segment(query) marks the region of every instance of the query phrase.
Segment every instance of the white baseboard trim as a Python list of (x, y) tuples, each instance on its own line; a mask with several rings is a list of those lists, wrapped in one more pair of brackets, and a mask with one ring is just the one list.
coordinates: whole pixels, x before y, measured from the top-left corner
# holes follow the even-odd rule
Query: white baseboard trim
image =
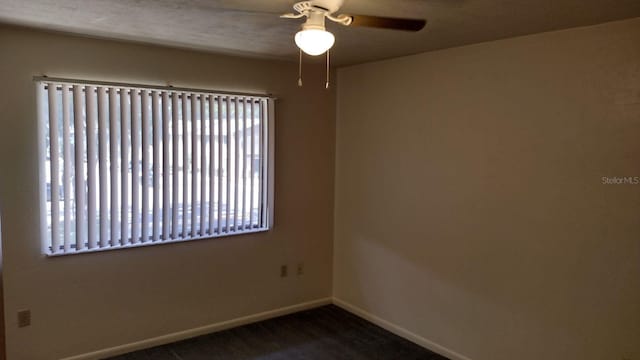
[(333, 299), (333, 303), (347, 311), (352, 313), (369, 321), (397, 335), (415, 343), (434, 352), (453, 360), (471, 360), (471, 359), (454, 351), (414, 333), (400, 326), (383, 319), (345, 301), (334, 297)]
[(96, 360), (119, 355), (134, 351), (161, 345), (186, 339), (247, 324), (256, 322), (313, 308), (333, 303), (331, 298), (323, 298), (315, 300), (271, 310), (230, 320), (181, 331), (139, 341), (69, 357), (61, 360)]

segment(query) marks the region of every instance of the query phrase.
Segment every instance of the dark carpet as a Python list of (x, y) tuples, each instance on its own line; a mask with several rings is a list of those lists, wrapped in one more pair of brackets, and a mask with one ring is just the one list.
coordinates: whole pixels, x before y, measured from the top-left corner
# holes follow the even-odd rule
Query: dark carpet
[(385, 330), (334, 305), (329, 305), (318, 308), (251, 324), (178, 342), (110, 358), (110, 360), (256, 360), (322, 360), (343, 359), (347, 360), (374, 359), (385, 359), (402, 360), (406, 359), (443, 360), (447, 359)]

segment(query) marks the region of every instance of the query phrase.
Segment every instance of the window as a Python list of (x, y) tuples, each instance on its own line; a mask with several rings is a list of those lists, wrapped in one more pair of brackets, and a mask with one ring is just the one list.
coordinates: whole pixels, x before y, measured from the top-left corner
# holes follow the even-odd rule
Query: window
[(273, 100), (268, 97), (195, 91), (62, 81), (37, 80), (40, 142), (41, 211), (43, 250), (48, 256), (173, 242), (269, 230), (273, 220)]

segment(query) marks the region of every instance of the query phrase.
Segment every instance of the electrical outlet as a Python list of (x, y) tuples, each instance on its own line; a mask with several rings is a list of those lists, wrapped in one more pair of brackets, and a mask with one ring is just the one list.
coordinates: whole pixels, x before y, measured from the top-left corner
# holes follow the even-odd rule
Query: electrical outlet
[(288, 275), (288, 269), (287, 265), (281, 265), (280, 270), (280, 277), (287, 277)]
[(25, 327), (30, 326), (31, 322), (31, 314), (30, 310), (21, 310), (17, 312), (18, 320), (18, 327)]
[(304, 274), (304, 263), (298, 263), (297, 266), (297, 275), (300, 276)]

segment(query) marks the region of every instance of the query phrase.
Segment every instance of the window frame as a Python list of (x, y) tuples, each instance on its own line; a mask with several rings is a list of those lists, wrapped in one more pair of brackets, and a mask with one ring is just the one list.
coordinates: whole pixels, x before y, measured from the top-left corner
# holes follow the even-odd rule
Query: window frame
[[(275, 162), (275, 98), (271, 94), (238, 92), (175, 87), (101, 81), (67, 79), (61, 78), (33, 77), (37, 100), (38, 156), (39, 197), (40, 217), (40, 239), (42, 246), (42, 254), (48, 257), (72, 255), (88, 253), (167, 244), (248, 234), (268, 231), (274, 228), (274, 194)], [(262, 107), (260, 113), (262, 117), (259, 122), (264, 138), (265, 143), (261, 149), (263, 161), (262, 176), (259, 184), (262, 188), (263, 200), (258, 199), (258, 214), (264, 211), (264, 219), (260, 222), (258, 227), (254, 228), (251, 219), (248, 229), (243, 225), (244, 229), (239, 230), (235, 229), (237, 225), (237, 218), (234, 218), (234, 225), (217, 225), (218, 229), (227, 226), (228, 232), (214, 232), (214, 224), (209, 224), (208, 230), (213, 233), (202, 234), (205, 230), (200, 227), (200, 233), (196, 236), (164, 239), (159, 241), (154, 241), (150, 237), (146, 241), (134, 242), (131, 236), (127, 235), (128, 239), (120, 239), (121, 244), (113, 245), (113, 241), (109, 240), (110, 246), (97, 245), (99, 247), (90, 247), (87, 236), (83, 237), (82, 249), (64, 250), (60, 252), (60, 246), (54, 252), (52, 237), (49, 236), (49, 212), (47, 208), (48, 198), (51, 194), (48, 190), (52, 185), (46, 180), (52, 176), (47, 174), (47, 165), (51, 152), (47, 150), (47, 139), (50, 135), (47, 129), (47, 124), (50, 120), (48, 108), (49, 92), (47, 88), (48, 84), (61, 85), (72, 87), (79, 86), (94, 89), (98, 92), (98, 87), (109, 88), (126, 89), (132, 91), (140, 92), (140, 99), (145, 91), (152, 92), (169, 93), (175, 96), (179, 93), (186, 94), (192, 94), (202, 97), (201, 102), (208, 101), (204, 97), (211, 97), (212, 101), (214, 97), (227, 99), (227, 107), (231, 102), (231, 98), (235, 99), (234, 112), (239, 106), (240, 98), (259, 99)], [(154, 227), (153, 199), (151, 201), (149, 215), (151, 220), (147, 226)], [(210, 148), (214, 145), (213, 133), (210, 132), (208, 142)], [(221, 122), (222, 116), (221, 107), (216, 115)], [(218, 133), (216, 141), (221, 141), (224, 133)], [(186, 118), (181, 113), (179, 122), (187, 122)], [(228, 113), (225, 118), (227, 123), (233, 121)], [(83, 119), (86, 128), (88, 122), (86, 112)], [(218, 169), (216, 179), (221, 177), (222, 170)], [(199, 151), (207, 155), (213, 154), (203, 151), (203, 144)], [(203, 113), (199, 119), (204, 129)], [(213, 166), (212, 159), (208, 156), (208, 165)], [(189, 121), (195, 122), (195, 116), (190, 115)], [(234, 151), (231, 161), (236, 162), (236, 155)], [(86, 190), (87, 182), (87, 174), (83, 179)], [(58, 215), (59, 222), (64, 220), (64, 215)], [(171, 170), (175, 171), (178, 167), (172, 163)], [(250, 153), (253, 162), (257, 153)], [(208, 183), (215, 182), (212, 177), (208, 177)], [(195, 212), (196, 206), (191, 203), (191, 210)], [(85, 130), (84, 140), (86, 143), (88, 135)], [(242, 108), (243, 114), (246, 109), (246, 101)], [(234, 172), (234, 179), (238, 177), (236, 168)], [(224, 221), (230, 221), (229, 212)], [(214, 115), (210, 114), (209, 121), (213, 121)], [(72, 111), (74, 110), (74, 99), (71, 103)], [(185, 140), (188, 136), (183, 134), (181, 140)], [(188, 230), (181, 228), (181, 235)], [(247, 185), (243, 183), (243, 194)], [(93, 221), (100, 222), (100, 216)], [(239, 123), (236, 115), (235, 126)], [(82, 154), (87, 154), (87, 146)], [(251, 116), (254, 117), (252, 104)], [(243, 179), (248, 180), (245, 172)], [(197, 170), (201, 171), (201, 162)], [(228, 141), (228, 134), (223, 137)], [(243, 150), (245, 161), (247, 155)], [(101, 195), (98, 188), (97, 197)], [(159, 190), (161, 197), (164, 191)], [(133, 164), (133, 156), (129, 161)], [(231, 184), (231, 180), (227, 180), (227, 184)], [(123, 149), (118, 145), (119, 152)], [(144, 182), (139, 184), (142, 189)], [(151, 190), (150, 197), (155, 193)], [(133, 148), (133, 142), (130, 142), (131, 148)], [(214, 199), (211, 193), (209, 199)], [(244, 224), (244, 214), (241, 220)], [(107, 174), (112, 173), (109, 168)], [(192, 175), (194, 171), (187, 171)], [(179, 190), (183, 190), (185, 183)], [(162, 110), (166, 111), (164, 104)], [(164, 210), (160, 208), (161, 215)], [(222, 217), (217, 220), (222, 222)], [(205, 224), (203, 219), (200, 224)], [(242, 125), (246, 127), (246, 121)], [(218, 184), (222, 184), (221, 178)], [(249, 209), (250, 215), (253, 209)], [(55, 92), (61, 91), (56, 88)], [(64, 157), (63, 153), (58, 155)], [(73, 200), (75, 206), (75, 195)], [(203, 110), (205, 105), (201, 105)], [(58, 174), (62, 174), (59, 169)], [(234, 187), (234, 192), (238, 189)], [(212, 108), (208, 108), (210, 112)], [(234, 208), (234, 212), (238, 210)]]

